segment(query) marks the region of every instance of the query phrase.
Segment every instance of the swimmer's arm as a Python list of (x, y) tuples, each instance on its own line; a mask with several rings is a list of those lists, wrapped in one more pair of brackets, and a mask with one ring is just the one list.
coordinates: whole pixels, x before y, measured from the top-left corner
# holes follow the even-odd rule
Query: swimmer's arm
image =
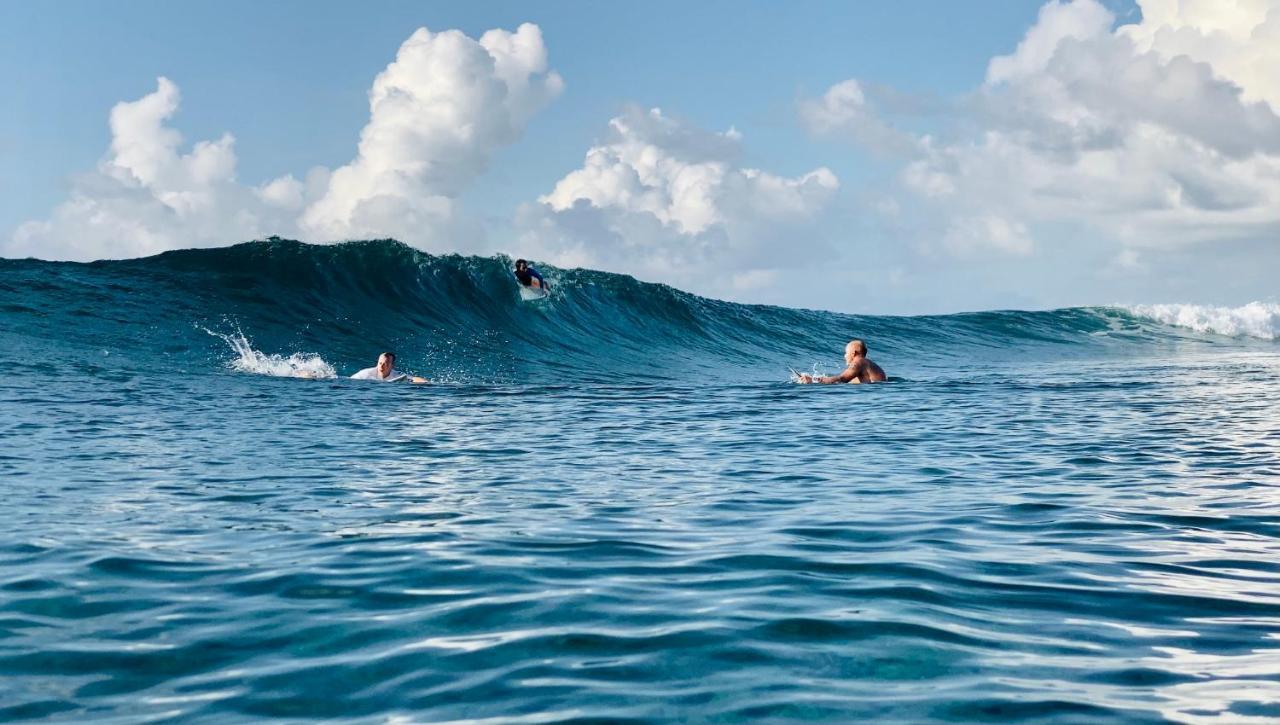
[(431, 382), (427, 379), (422, 377), (416, 376), (408, 376), (408, 381), (412, 384), (426, 384)]
[(839, 375), (821, 377), (815, 381), (824, 384), (829, 384), (848, 383), (856, 377), (851, 371), (851, 369), (847, 369)]
[(856, 367), (850, 366), (841, 373), (833, 376), (819, 376), (811, 378), (812, 382), (818, 384), (829, 384), (848, 383), (857, 378), (858, 372)]

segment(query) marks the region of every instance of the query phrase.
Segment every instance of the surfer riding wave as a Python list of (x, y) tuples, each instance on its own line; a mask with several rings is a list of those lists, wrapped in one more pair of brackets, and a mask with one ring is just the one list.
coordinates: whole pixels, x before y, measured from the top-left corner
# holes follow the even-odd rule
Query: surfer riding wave
[(549, 292), (549, 285), (543, 278), (539, 272), (524, 259), (518, 259), (515, 264), (514, 275), (522, 286), (536, 289), (540, 289)]

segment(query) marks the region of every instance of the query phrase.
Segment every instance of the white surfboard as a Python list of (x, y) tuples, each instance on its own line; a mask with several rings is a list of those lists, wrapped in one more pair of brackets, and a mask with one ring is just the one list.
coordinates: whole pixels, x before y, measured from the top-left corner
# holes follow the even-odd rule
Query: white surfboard
[(537, 288), (520, 286), (519, 291), (522, 301), (535, 301), (545, 299), (549, 296), (549, 292), (544, 288)]

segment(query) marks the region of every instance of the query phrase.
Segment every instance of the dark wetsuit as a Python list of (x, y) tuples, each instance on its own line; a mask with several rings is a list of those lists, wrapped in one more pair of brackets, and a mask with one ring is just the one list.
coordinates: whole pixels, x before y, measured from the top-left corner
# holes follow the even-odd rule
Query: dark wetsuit
[(531, 266), (527, 266), (524, 270), (515, 270), (514, 274), (522, 285), (527, 287), (532, 286), (532, 280), (536, 278), (539, 282), (541, 287), (549, 291), (549, 286), (536, 269)]

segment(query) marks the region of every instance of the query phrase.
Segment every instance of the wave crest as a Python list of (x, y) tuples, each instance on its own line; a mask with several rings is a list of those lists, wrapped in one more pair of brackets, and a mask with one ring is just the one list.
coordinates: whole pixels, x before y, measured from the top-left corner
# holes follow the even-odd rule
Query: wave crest
[(1231, 337), (1240, 337), (1244, 336), (1273, 341), (1280, 337), (1280, 304), (1255, 301), (1239, 307), (1208, 306), (1191, 304), (1170, 304), (1136, 305), (1124, 307), (1132, 314), (1167, 325), (1186, 328), (1202, 333), (1211, 333)]
[(1040, 311), (1010, 310), (923, 316), (854, 315), (717, 301), (619, 274), (541, 265), (556, 290), (548, 301), (522, 302), (508, 258), (429, 255), (389, 239), (320, 246), (275, 239), (225, 248), (177, 251), (142, 259), (82, 264), (0, 259), (0, 348), (22, 349), (39, 356), (48, 345), (63, 359), (74, 352), (96, 362), (108, 349), (117, 363), (138, 369), (177, 364), (282, 377), (331, 377), (369, 366), (381, 351), (395, 351), (405, 370), (433, 379), (520, 383), (780, 380), (788, 368), (839, 365), (845, 343), (862, 338), (890, 375), (915, 376), (917, 372), (1006, 360), (1060, 359), (1065, 355), (1092, 355), (1194, 339), (1205, 344), (1249, 345), (1280, 339), (1280, 305), (1259, 302), (1237, 308), (1184, 305), (1085, 307)]

